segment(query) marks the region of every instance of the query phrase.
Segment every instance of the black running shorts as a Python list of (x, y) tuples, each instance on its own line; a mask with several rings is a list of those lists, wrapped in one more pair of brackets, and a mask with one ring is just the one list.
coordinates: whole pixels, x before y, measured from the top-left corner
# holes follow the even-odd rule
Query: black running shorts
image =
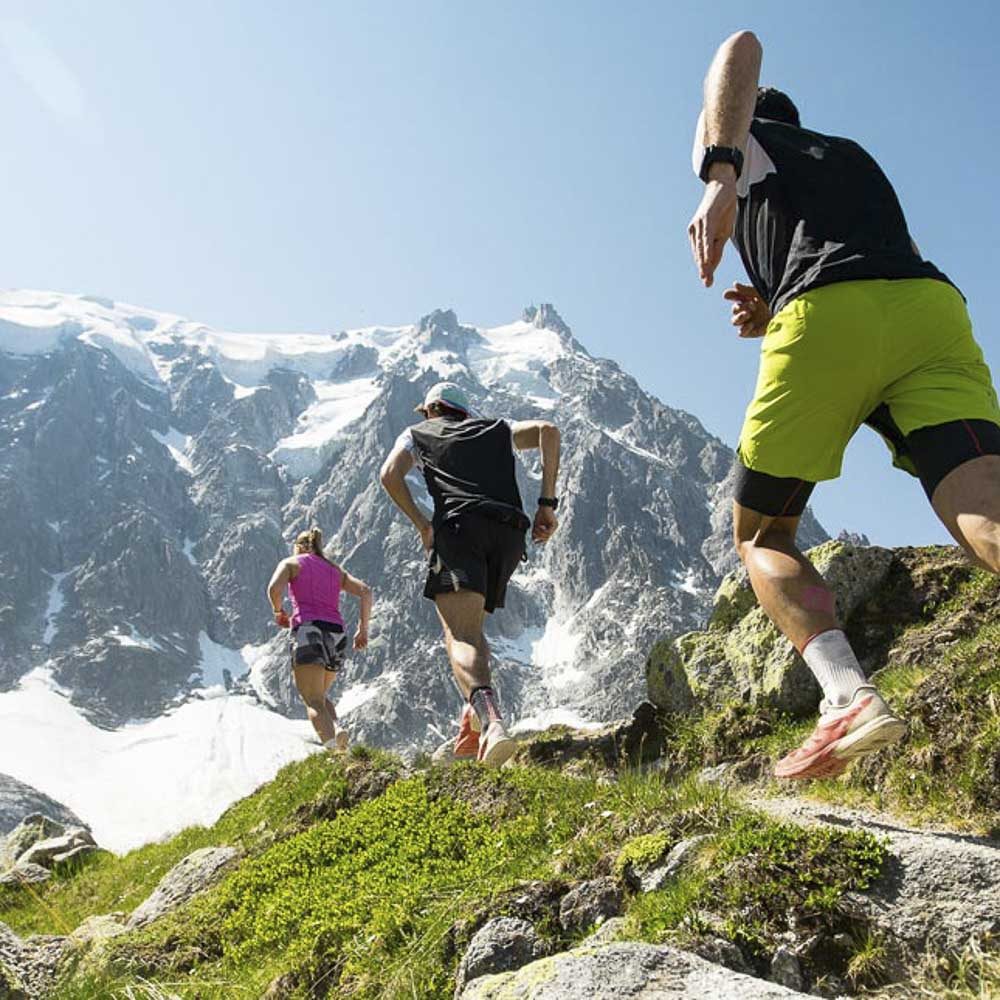
[(433, 550), (429, 558), (429, 570), (423, 595), (431, 600), (444, 593), (470, 590), (484, 595), (487, 613), (503, 607), (508, 582), (524, 557), (526, 549), (526, 532), (521, 526), (474, 513), (463, 513), (435, 525)]
[(342, 668), (346, 655), (346, 637), (342, 625), (317, 619), (303, 622), (292, 631), (291, 648), (291, 662), (293, 667), (314, 664), (324, 666), (328, 671), (335, 672)]

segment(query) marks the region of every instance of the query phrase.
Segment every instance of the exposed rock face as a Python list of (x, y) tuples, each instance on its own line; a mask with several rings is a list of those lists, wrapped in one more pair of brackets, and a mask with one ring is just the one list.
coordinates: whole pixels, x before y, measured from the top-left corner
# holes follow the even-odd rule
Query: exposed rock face
[(534, 928), (528, 921), (507, 917), (490, 920), (473, 937), (459, 967), (456, 978), (456, 996), (460, 996), (467, 983), (485, 975), (515, 970), (544, 955), (545, 949)]
[[(648, 695), (655, 704), (669, 712), (684, 713), (697, 701), (705, 705), (739, 699), (755, 706), (765, 706), (800, 717), (813, 713), (822, 693), (803, 660), (758, 607), (745, 570), (741, 567), (726, 577), (716, 593), (714, 609), (707, 630), (661, 640), (652, 649), (646, 664)], [(876, 547), (862, 548), (837, 540), (810, 550), (808, 554), (836, 595), (838, 615), (850, 630), (853, 616), (879, 591), (893, 560), (892, 551)], [(873, 659), (866, 659), (861, 649), (862, 665), (872, 670), (876, 664)]]
[(66, 938), (37, 935), (23, 940), (0, 921), (0, 996), (6, 1000), (35, 1000), (46, 995), (55, 982), (59, 966), (65, 951)]
[(28, 816), (34, 814), (42, 814), (64, 825), (73, 826), (83, 826), (82, 822), (71, 810), (28, 785), (8, 775), (0, 774), (0, 837), (6, 835)]
[(560, 905), (559, 922), (564, 931), (571, 933), (584, 930), (598, 925), (607, 919), (616, 916), (621, 912), (624, 900), (621, 888), (615, 880), (610, 878), (600, 878), (579, 884), (564, 896)]
[(198, 893), (216, 883), (238, 856), (238, 851), (231, 847), (209, 847), (194, 851), (177, 864), (165, 875), (151, 895), (132, 912), (127, 925), (130, 930), (140, 928), (178, 907)]
[(532, 963), (518, 971), (474, 980), (461, 995), (461, 1000), (504, 1000), (515, 997), (519, 1000), (666, 1000), (671, 997), (701, 1000), (711, 997), (738, 997), (742, 1000), (772, 1000), (808, 996), (803, 993), (737, 973), (688, 953), (670, 947), (633, 943), (615, 943), (597, 948), (583, 947)]

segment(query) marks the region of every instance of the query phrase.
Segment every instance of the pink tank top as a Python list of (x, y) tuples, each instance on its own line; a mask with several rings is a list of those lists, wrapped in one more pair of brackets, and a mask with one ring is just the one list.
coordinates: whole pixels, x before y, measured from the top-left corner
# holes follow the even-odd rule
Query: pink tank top
[(343, 626), (343, 621), (339, 608), (342, 574), (341, 569), (312, 553), (297, 556), (299, 573), (289, 584), (293, 614), (291, 618), (291, 625), (293, 629), (305, 621), (318, 620), (331, 622)]

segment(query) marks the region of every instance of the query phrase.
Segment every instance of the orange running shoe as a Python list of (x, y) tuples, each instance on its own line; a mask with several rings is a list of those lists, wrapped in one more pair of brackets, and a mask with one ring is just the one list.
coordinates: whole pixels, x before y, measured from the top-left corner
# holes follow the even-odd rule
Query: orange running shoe
[(862, 686), (857, 689), (850, 702), (845, 706), (833, 708), (825, 701), (820, 705), (821, 718), (814, 731), (801, 747), (788, 754), (777, 763), (774, 771), (775, 777), (796, 780), (835, 777), (843, 773), (850, 761), (901, 740), (907, 731), (906, 723), (892, 714), (887, 705), (873, 686)]
[(479, 725), (478, 719), (470, 705), (466, 703), (460, 716), (459, 731), (456, 738), (440, 747), (432, 756), (432, 760), (439, 762), (450, 762), (456, 760), (476, 760), (479, 754), (480, 742), (478, 732)]

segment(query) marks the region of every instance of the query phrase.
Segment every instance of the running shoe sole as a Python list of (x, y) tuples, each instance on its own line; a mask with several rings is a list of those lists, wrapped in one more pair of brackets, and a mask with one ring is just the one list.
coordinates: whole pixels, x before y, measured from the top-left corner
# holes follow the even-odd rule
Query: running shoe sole
[(833, 754), (837, 759), (850, 760), (896, 743), (906, 735), (908, 727), (904, 721), (893, 716), (879, 716), (864, 724), (842, 738), (833, 745)]
[(487, 747), (482, 758), (482, 763), (491, 767), (500, 767), (513, 756), (517, 748), (517, 741), (505, 734)]

